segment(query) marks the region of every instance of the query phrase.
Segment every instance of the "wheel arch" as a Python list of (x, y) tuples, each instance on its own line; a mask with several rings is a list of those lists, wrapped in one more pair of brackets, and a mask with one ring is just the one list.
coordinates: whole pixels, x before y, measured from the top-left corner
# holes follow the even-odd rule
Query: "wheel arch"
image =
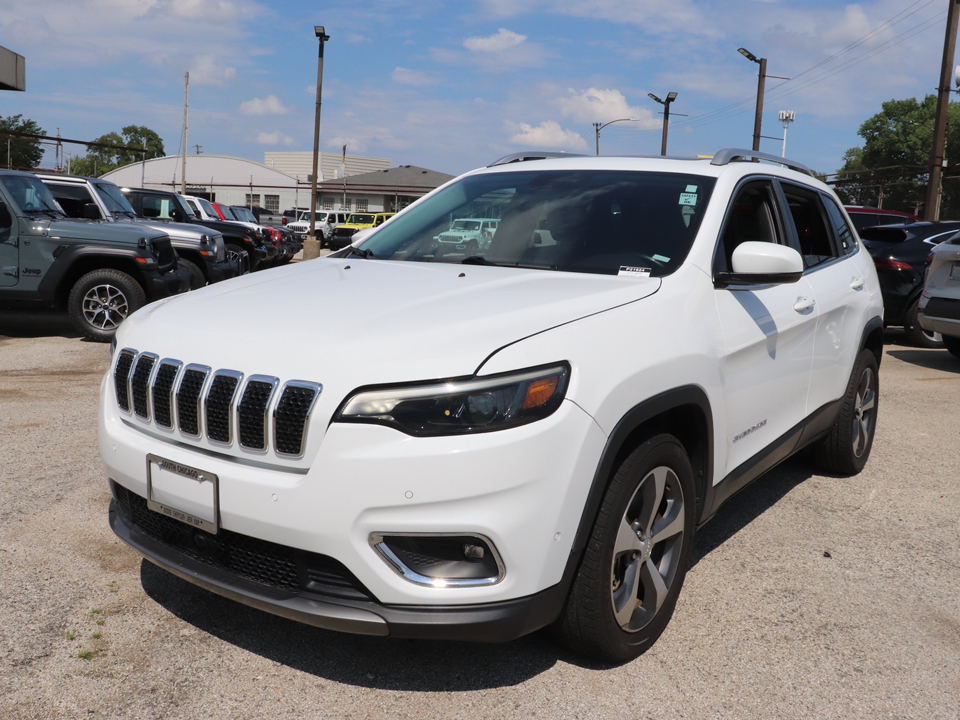
[[(875, 317), (867, 322), (861, 335), (860, 350), (869, 349), (876, 356), (878, 367), (880, 366), (883, 354), (883, 332), (884, 328), (883, 321), (880, 317)], [(859, 350), (857, 354), (859, 357)]]
[(88, 272), (100, 269), (110, 269), (122, 272), (130, 276), (141, 288), (149, 299), (149, 288), (137, 263), (137, 258), (141, 256), (136, 249), (112, 248), (100, 246), (73, 246), (66, 249), (56, 257), (37, 289), (54, 297), (57, 309), (65, 309), (70, 291), (75, 283)]
[(697, 385), (687, 385), (663, 392), (633, 407), (619, 421), (609, 436), (594, 475), (571, 551), (571, 559), (577, 563), (588, 540), (603, 498), (616, 469), (625, 457), (646, 439), (658, 433), (670, 433), (684, 446), (693, 468), (696, 500), (696, 516), (698, 523), (703, 512), (707, 489), (713, 474), (713, 426), (711, 408), (706, 392)]

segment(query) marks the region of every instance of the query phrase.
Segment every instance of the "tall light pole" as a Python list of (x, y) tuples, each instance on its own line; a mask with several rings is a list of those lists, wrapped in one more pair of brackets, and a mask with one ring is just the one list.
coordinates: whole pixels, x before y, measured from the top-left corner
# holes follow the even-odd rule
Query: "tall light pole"
[(625, 118), (623, 119), (619, 119), (613, 120), (603, 124), (599, 123), (593, 123), (595, 130), (596, 151), (596, 155), (599, 156), (599, 140), (600, 130), (609, 125), (617, 122), (628, 121), (633, 121), (636, 119)]
[(737, 50), (749, 60), (759, 64), (758, 85), (755, 121), (753, 139), (753, 151), (759, 151), (760, 144), (764, 89), (766, 74), (767, 58), (758, 58), (742, 47)]
[(319, 256), (320, 244), (315, 235), (316, 227), (317, 185), (319, 154), (319, 142), (321, 111), (322, 87), (322, 78), (325, 41), (330, 38), (325, 33), (324, 26), (314, 26), (315, 34), (319, 41), (318, 65), (315, 120), (312, 174), (310, 226), (308, 236), (304, 241), (303, 260), (313, 259)]
[(666, 156), (669, 118), (670, 112), (670, 105), (676, 98), (678, 93), (674, 92), (670, 92), (664, 101), (652, 93), (648, 93), (648, 97), (660, 104), (664, 106), (664, 115), (662, 137), (661, 156)]

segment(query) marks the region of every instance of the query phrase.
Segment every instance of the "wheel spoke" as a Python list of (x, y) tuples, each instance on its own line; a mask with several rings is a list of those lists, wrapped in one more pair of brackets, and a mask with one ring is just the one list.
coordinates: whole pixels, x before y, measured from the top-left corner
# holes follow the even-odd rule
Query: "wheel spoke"
[(628, 552), (636, 552), (641, 550), (641, 543), (635, 529), (623, 518), (620, 524), (614, 550), (614, 561), (619, 556)]
[(659, 569), (649, 558), (643, 565), (640, 572), (640, 576), (644, 591), (643, 607), (652, 617), (661, 606), (665, 600), (668, 590), (666, 583)]
[(652, 544), (655, 546), (663, 542), (672, 537), (682, 534), (685, 528), (684, 517), (682, 503), (675, 500), (669, 500), (667, 512), (654, 525), (651, 535)]
[(638, 593), (642, 586), (640, 576), (643, 563), (638, 559), (628, 563), (624, 569), (624, 576), (620, 587), (614, 592), (613, 599), (615, 617), (621, 627), (628, 626), (639, 603)]
[(650, 534), (662, 501), (666, 485), (667, 476), (669, 471), (667, 467), (660, 466), (654, 469), (641, 481), (639, 492), (642, 502), (637, 521), (644, 534)]
[(875, 407), (876, 401), (876, 394), (869, 386), (863, 396), (858, 395), (857, 402), (864, 414)]

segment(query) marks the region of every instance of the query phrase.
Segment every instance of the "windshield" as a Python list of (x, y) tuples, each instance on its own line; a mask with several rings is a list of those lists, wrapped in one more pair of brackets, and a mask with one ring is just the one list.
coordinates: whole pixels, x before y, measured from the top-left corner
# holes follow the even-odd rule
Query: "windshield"
[(346, 222), (353, 224), (374, 224), (374, 215), (370, 214), (351, 214)]
[(132, 206), (117, 186), (111, 183), (101, 182), (95, 182), (94, 187), (108, 210), (112, 214), (127, 214), (133, 217), (137, 216)]
[(230, 207), (231, 210), (236, 218), (243, 221), (256, 223), (256, 219), (252, 212), (247, 207)]
[(211, 219), (219, 219), (219, 216), (211, 203), (207, 200), (203, 198), (197, 197), (196, 201), (200, 206), (207, 217)]
[[(605, 274), (666, 275), (677, 269), (686, 257), (696, 235), (716, 180), (698, 175), (628, 171), (556, 170), (488, 173), (465, 177), (421, 202), (384, 226), (361, 245), (366, 258), (429, 262), (462, 262)], [(499, 219), (498, 229), (488, 244), (473, 240), (463, 245), (442, 242), (441, 236), (455, 216)]]
[(27, 175), (2, 175), (0, 179), (21, 211), (27, 214), (37, 214), (41, 213), (56, 216), (62, 215), (56, 202), (48, 187), (36, 177)]
[(480, 229), (480, 221), (464, 220), (456, 220), (451, 227), (451, 230), (455, 230), (476, 231)]

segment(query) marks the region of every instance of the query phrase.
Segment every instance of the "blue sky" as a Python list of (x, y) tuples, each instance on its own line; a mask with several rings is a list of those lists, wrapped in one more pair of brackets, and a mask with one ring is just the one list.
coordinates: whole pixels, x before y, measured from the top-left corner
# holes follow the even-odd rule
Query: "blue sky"
[[(263, 160), (264, 150), (312, 150), (317, 62), (316, 23), (327, 29), (322, 97), (321, 150), (370, 155), (456, 174), (525, 148), (594, 153), (594, 123), (630, 117), (601, 130), (601, 154), (659, 154), (663, 109), (646, 95), (679, 93), (671, 108), (669, 154), (711, 154), (721, 147), (751, 147), (759, 66), (738, 54), (738, 46), (768, 60), (767, 74), (793, 78), (789, 82), (768, 78), (762, 134), (782, 138), (779, 109), (797, 112), (788, 134), (787, 155), (822, 172), (835, 172), (848, 148), (862, 143), (856, 130), (890, 98), (923, 97), (938, 85), (948, 0), (879, 0), (850, 4), (821, 0), (618, 0), (415, 0), (277, 0), (5, 0), (0, 7), (0, 44), (27, 57), (27, 93), (0, 93), (0, 116), (24, 114), (53, 135), (89, 140), (127, 125), (145, 125), (160, 133), (169, 154), (178, 152), (183, 118), (184, 73), (190, 71), (189, 143), (207, 152)], [(762, 140), (761, 149), (780, 155), (781, 140)], [(67, 146), (68, 153), (83, 154), (81, 146)]]

